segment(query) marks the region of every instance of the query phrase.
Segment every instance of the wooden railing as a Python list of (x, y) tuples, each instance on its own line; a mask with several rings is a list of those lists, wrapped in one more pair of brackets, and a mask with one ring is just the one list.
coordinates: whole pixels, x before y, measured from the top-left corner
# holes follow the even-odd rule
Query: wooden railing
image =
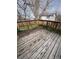
[(34, 25), (34, 24), (46, 26), (56, 29), (61, 30), (61, 22), (56, 21), (44, 20), (26, 20), (28, 21), (23, 21), (17, 22), (17, 29), (21, 29), (19, 28), (23, 27), (27, 25), (29, 27), (28, 25)]

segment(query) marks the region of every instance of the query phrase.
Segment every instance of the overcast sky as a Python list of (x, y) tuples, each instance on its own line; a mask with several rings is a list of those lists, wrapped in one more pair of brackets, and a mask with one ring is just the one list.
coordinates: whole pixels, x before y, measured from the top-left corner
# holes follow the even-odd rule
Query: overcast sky
[(49, 6), (48, 10), (51, 12), (52, 12), (56, 11), (61, 12), (61, 0), (52, 0), (52, 1)]

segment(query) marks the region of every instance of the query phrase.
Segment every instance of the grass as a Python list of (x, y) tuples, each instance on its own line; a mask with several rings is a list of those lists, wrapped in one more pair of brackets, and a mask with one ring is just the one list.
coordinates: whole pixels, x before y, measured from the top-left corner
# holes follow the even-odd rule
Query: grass
[(31, 25), (27, 25), (23, 27), (20, 27), (20, 29), (17, 29), (17, 32), (20, 32), (30, 30), (38, 28), (38, 27), (42, 27), (42, 28), (47, 30), (51, 32), (54, 31), (54, 32), (59, 34), (60, 36), (61, 34), (61, 30), (55, 29), (51, 27), (47, 26), (34, 24), (29, 24)]
[(38, 25), (34, 24), (29, 24), (31, 25), (26, 25), (22, 27), (21, 26), (18, 30), (17, 28), (17, 32), (20, 32), (28, 30), (34, 29), (38, 27)]

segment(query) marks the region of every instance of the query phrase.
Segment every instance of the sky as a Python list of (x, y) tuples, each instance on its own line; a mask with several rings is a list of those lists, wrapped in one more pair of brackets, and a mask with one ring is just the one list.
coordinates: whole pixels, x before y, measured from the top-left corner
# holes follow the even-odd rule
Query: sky
[(48, 11), (52, 12), (57, 11), (60, 13), (61, 13), (61, 0), (51, 0), (53, 1), (49, 4)]

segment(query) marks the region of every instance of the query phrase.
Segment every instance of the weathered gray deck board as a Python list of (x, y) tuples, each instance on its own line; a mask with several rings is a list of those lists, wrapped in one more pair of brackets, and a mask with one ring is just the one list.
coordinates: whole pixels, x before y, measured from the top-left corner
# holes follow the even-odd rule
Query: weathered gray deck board
[(18, 57), (16, 58), (21, 59), (60, 59), (61, 55), (61, 51), (60, 46), (61, 39), (60, 35), (59, 35), (56, 33), (47, 31), (47, 30), (42, 29), (40, 30), (35, 32), (29, 35), (23, 37), (18, 40), (17, 47), (17, 55)]

